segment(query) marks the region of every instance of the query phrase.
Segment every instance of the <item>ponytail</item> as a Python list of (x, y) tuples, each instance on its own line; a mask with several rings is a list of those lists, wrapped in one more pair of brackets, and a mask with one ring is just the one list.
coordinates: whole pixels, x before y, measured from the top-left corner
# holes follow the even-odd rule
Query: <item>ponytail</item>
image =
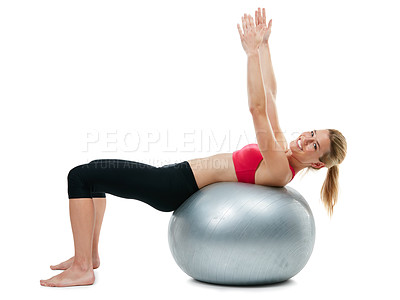
[(337, 202), (338, 198), (339, 185), (338, 181), (339, 175), (339, 169), (337, 165), (331, 166), (328, 170), (325, 180), (322, 186), (320, 194), (321, 200), (325, 207), (327, 211), (329, 216), (332, 217), (333, 211), (333, 209)]

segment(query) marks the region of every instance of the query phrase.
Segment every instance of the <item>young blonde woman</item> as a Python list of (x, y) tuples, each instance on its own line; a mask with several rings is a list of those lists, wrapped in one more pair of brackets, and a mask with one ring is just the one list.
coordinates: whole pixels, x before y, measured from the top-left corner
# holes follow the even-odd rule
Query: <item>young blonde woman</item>
[(60, 274), (49, 279), (39, 281), (42, 286), (72, 286), (93, 284), (95, 279), (93, 269), (99, 268), (100, 262), (98, 251), (99, 236), (106, 204), (106, 193), (126, 198), (140, 200), (161, 211), (172, 211), (178, 208), (189, 196), (206, 185), (222, 181), (237, 181), (263, 185), (282, 187), (289, 183), (300, 170), (328, 168), (328, 172), (321, 191), (321, 198), (330, 215), (337, 200), (338, 186), (338, 166), (345, 158), (347, 145), (344, 137), (339, 131), (331, 129), (304, 131), (297, 139), (287, 143), (280, 127), (275, 103), (276, 91), (276, 84), (271, 61), (268, 42), (271, 31), (272, 21), (266, 24), (265, 9), (255, 11), (255, 23), (250, 15), (245, 14), (242, 18), (242, 29), (238, 23), (238, 29), (242, 45), (247, 57), (247, 67), (248, 105), (253, 121), (258, 144), (250, 144), (232, 153), (224, 153), (204, 158), (191, 160), (160, 167), (156, 167), (132, 161), (112, 159), (94, 160), (87, 164), (76, 166), (68, 173), (68, 189), (71, 224), (74, 238), (75, 254), (72, 258), (50, 268), (54, 270), (66, 270)]

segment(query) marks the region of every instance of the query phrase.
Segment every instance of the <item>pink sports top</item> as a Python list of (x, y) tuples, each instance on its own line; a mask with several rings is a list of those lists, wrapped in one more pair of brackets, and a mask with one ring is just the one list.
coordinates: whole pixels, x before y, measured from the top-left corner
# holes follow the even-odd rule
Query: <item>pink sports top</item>
[[(245, 146), (241, 149), (237, 151), (233, 152), (232, 156), (236, 174), (239, 182), (251, 183), (255, 184), (255, 173), (257, 169), (258, 165), (259, 165), (263, 158), (261, 153), (259, 150), (258, 144), (250, 144)], [(291, 170), (293, 175), (291, 180), (294, 178), (295, 174), (293, 167), (289, 164)]]

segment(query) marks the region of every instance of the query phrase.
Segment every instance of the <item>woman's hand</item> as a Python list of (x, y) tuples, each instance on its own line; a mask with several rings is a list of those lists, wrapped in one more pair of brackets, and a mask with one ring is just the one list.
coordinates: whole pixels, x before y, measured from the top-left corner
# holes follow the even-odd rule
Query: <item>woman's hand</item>
[(272, 18), (269, 22), (267, 27), (266, 23), (266, 19), (265, 8), (262, 9), (262, 13), (261, 15), (261, 10), (259, 7), (257, 12), (256, 10), (255, 13), (255, 22), (256, 26), (262, 26), (266, 30), (264, 35), (263, 38), (263, 43), (268, 43), (269, 37), (271, 33), (272, 22)]
[(238, 23), (237, 26), (241, 40), (243, 48), (247, 55), (252, 55), (250, 54), (258, 53), (258, 49), (263, 40), (267, 30), (267, 27), (260, 23), (256, 26), (255, 25), (253, 19), (250, 15), (244, 14), (244, 17), (242, 17), (242, 21), (243, 33)]

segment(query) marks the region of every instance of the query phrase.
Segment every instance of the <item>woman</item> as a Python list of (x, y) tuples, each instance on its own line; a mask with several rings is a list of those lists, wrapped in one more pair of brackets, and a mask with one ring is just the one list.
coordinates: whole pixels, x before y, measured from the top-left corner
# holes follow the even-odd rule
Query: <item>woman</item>
[(279, 125), (275, 103), (276, 84), (269, 51), (268, 40), (271, 32), (272, 20), (266, 25), (265, 9), (255, 11), (255, 25), (251, 16), (245, 14), (242, 18), (243, 33), (238, 23), (238, 29), (242, 45), (248, 57), (248, 102), (256, 133), (257, 144), (251, 144), (233, 153), (224, 153), (205, 158), (195, 159), (161, 167), (156, 167), (132, 161), (111, 159), (95, 160), (89, 163), (75, 167), (68, 173), (68, 188), (71, 224), (74, 238), (75, 256), (58, 265), (50, 266), (54, 270), (65, 270), (64, 272), (40, 283), (45, 286), (69, 286), (93, 284), (95, 279), (93, 270), (99, 267), (98, 243), (106, 202), (105, 192), (121, 197), (140, 200), (161, 211), (174, 211), (192, 194), (206, 185), (221, 181), (237, 181), (272, 186), (284, 186), (291, 181), (296, 173), (305, 168), (320, 169), (327, 166), (328, 172), (320, 194), (323, 202), (331, 215), (337, 199), (338, 166), (346, 156), (346, 140), (338, 130), (313, 130), (302, 134), (288, 145)]

